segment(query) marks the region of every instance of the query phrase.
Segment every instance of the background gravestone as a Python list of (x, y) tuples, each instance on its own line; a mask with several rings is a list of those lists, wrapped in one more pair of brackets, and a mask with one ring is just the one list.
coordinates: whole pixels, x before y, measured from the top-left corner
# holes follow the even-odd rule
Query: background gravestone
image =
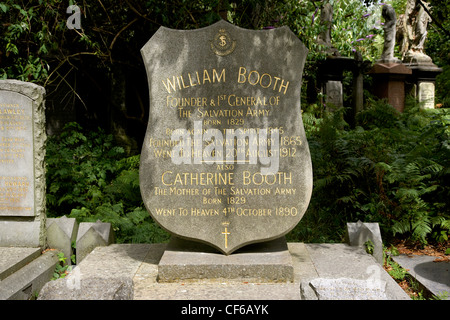
[(144, 203), (154, 219), (166, 230), (185, 239), (204, 242), (227, 254), (247, 244), (275, 239), (284, 235), (297, 225), (309, 204), (312, 188), (312, 168), (309, 150), (301, 118), (300, 97), (301, 80), (307, 49), (287, 27), (270, 30), (254, 31), (240, 28), (221, 21), (206, 28), (188, 31), (172, 30), (162, 26), (141, 50), (147, 72), (150, 95), (150, 111), (149, 122), (141, 154), (140, 185)]
[(434, 64), (430, 56), (425, 53), (425, 44), (427, 36), (427, 30), (431, 17), (428, 13), (430, 7), (428, 3), (424, 1), (412, 0), (407, 0), (406, 5), (405, 12), (399, 26), (399, 49), (402, 55), (403, 62), (412, 70), (412, 74), (407, 78), (406, 85), (406, 92), (410, 93), (417, 98), (421, 108), (426, 109), (435, 109), (435, 87), (436, 77), (444, 70)]
[(45, 112), (44, 99), (45, 91), (43, 87), (30, 83), (13, 80), (0, 80), (0, 246), (18, 246), (43, 247), (45, 243), (45, 170), (44, 164), (46, 135), (45, 130)]
[(434, 109), (435, 105), (435, 86), (434, 82), (420, 82), (418, 86), (418, 101), (423, 104), (422, 108), (425, 109)]
[(385, 4), (382, 8), (382, 15), (385, 21), (384, 28), (384, 42), (383, 51), (379, 60), (377, 61), (369, 72), (374, 79), (373, 92), (379, 99), (384, 99), (398, 111), (403, 112), (405, 105), (405, 79), (412, 73), (411, 69), (407, 68), (401, 61), (394, 56), (394, 51), (396, 36), (396, 23), (397, 19), (395, 11), (391, 5)]
[(325, 90), (326, 98), (325, 100), (327, 107), (331, 104), (331, 108), (338, 108), (343, 106), (343, 93), (342, 82), (340, 81), (327, 81), (325, 85)]

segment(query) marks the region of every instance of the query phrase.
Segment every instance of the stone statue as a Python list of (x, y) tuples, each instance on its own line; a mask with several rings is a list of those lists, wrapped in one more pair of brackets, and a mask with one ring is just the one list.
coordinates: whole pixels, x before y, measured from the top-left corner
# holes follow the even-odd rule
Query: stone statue
[[(426, 39), (428, 23), (431, 22), (431, 18), (420, 3), (420, 0), (407, 0), (407, 4), (405, 12), (400, 21), (398, 28), (399, 35), (398, 39), (403, 61), (409, 63), (431, 63), (431, 59), (424, 51), (424, 43)], [(422, 4), (428, 8), (429, 10), (430, 6), (422, 1)]]
[(333, 14), (333, 6), (329, 3), (327, 3), (322, 6), (321, 10), (320, 21), (321, 25), (326, 26), (325, 30), (319, 34), (317, 39), (317, 43), (326, 47), (326, 51), (329, 55), (336, 56), (340, 55), (337, 49), (332, 46), (331, 41), (331, 33)]
[(384, 45), (383, 50), (380, 61), (386, 62), (396, 63), (400, 61), (394, 57), (394, 51), (396, 36), (396, 15), (395, 11), (391, 5), (385, 4), (382, 9), (382, 15), (385, 20), (384, 28)]

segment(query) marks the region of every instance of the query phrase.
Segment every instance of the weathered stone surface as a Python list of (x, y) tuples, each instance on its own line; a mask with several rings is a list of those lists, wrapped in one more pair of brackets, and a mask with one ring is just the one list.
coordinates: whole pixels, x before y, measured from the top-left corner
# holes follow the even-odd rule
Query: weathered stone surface
[(331, 80), (326, 82), (325, 86), (325, 90), (326, 98), (325, 100), (327, 107), (331, 107), (332, 109), (342, 107), (343, 105), (343, 93), (342, 82), (340, 81), (331, 81)]
[[(344, 278), (364, 281), (375, 286), (378, 283), (386, 283), (386, 295), (389, 300), (406, 300), (410, 299), (409, 297), (395, 281), (389, 275), (375, 259), (372, 255), (367, 254), (363, 248), (350, 246), (346, 244), (305, 244), (308, 250), (310, 257), (313, 262), (319, 278), (332, 279), (337, 279)], [(314, 279), (305, 279), (308, 282)]]
[(133, 299), (133, 277), (139, 267), (152, 247), (152, 244), (139, 244), (131, 245), (127, 244), (117, 245), (114, 244), (107, 247), (98, 247), (78, 265), (64, 279), (60, 279), (47, 283), (40, 292), (38, 299), (41, 300), (126, 300)]
[(46, 138), (45, 129), (44, 98), (45, 92), (44, 88), (30, 83), (13, 80), (0, 80), (0, 127), (1, 143), (0, 152), (1, 156), (0, 177), (1, 186), (13, 188), (7, 197), (1, 190), (2, 202), (0, 208), (0, 216), (39, 216), (45, 210), (43, 206), (45, 194), (45, 173), (43, 164), (45, 155), (45, 142)]
[(364, 247), (365, 243), (370, 240), (373, 245), (373, 255), (378, 262), (382, 265), (384, 261), (383, 260), (383, 245), (382, 241), (381, 234), (378, 223), (364, 223), (360, 221), (356, 223), (347, 223), (347, 233), (348, 241), (351, 246), (357, 246)]
[(410, 0), (406, 0), (406, 6), (403, 18), (398, 26), (399, 36), (397, 40), (399, 43), (399, 50), (402, 55), (403, 62), (410, 64), (419, 63), (431, 63), (432, 59), (426, 54), (424, 50), (427, 34), (428, 23), (431, 22), (431, 17), (425, 10), (430, 10), (430, 6), (426, 1)]
[(0, 247), (0, 281), (1, 281), (27, 264), (40, 255), (41, 253), (39, 248), (8, 247)]
[[(309, 283), (317, 278), (334, 279), (354, 279), (354, 283), (373, 288), (378, 283), (386, 283), (385, 292), (388, 300), (398, 300), (409, 299), (409, 297), (376, 261), (362, 249), (344, 244), (316, 244), (288, 243), (288, 249), (293, 261), (294, 271), (294, 283), (257, 282), (247, 281), (234, 281), (222, 279), (206, 279), (195, 281), (184, 281), (168, 283), (158, 281), (158, 266), (167, 248), (168, 244), (115, 244), (105, 247), (98, 247), (85, 259), (65, 279), (49, 282), (41, 292), (38, 299), (105, 299), (168, 300), (174, 299), (181, 300), (279, 300), (319, 299)], [(310, 291), (311, 295), (305, 296), (301, 290), (301, 284)]]
[(422, 105), (420, 106), (424, 109), (434, 109), (435, 105), (435, 86), (434, 82), (419, 82), (418, 89), (418, 100)]
[(83, 222), (79, 224), (76, 242), (77, 250), (76, 258), (78, 264), (94, 249), (99, 246), (107, 246), (114, 242), (114, 234), (110, 223), (105, 223), (98, 221), (94, 223)]
[(64, 253), (65, 257), (68, 258), (66, 262), (70, 265), (72, 264), (71, 259), (70, 259), (73, 253), (72, 243), (76, 241), (78, 230), (78, 224), (75, 218), (68, 218), (64, 216), (60, 218), (50, 218), (46, 220), (47, 228), (47, 244), (49, 248), (57, 249)]
[(29, 261), (26, 265), (17, 270), (12, 274), (0, 281), (0, 300), (30, 300), (35, 294), (39, 292), (44, 285), (50, 280), (54, 272), (58, 259), (56, 251), (47, 251), (33, 260)]
[[(26, 223), (39, 223), (39, 232), (27, 235), (12, 245), (19, 246), (26, 246), (30, 241), (41, 246), (45, 245), (45, 194), (45, 143), (46, 139), (45, 124), (45, 89), (35, 84), (13, 80), (0, 80), (0, 222), (16, 221), (27, 228)], [(9, 230), (3, 229), (7, 225), (0, 225), (0, 236)], [(0, 246), (11, 245), (1, 242), (5, 239), (0, 237)], [(34, 239), (30, 239), (33, 235)]]
[(385, 4), (382, 8), (382, 15), (385, 21), (383, 28), (384, 30), (384, 38), (383, 51), (379, 62), (388, 63), (397, 63), (401, 61), (394, 57), (394, 51), (396, 35), (396, 23), (397, 19), (395, 11), (391, 5)]
[(146, 206), (153, 218), (166, 230), (182, 238), (203, 242), (228, 255), (246, 244), (276, 239), (290, 231), (301, 219), (309, 203), (312, 189), (312, 164), (302, 122), (300, 106), (301, 77), (308, 50), (287, 27), (262, 31), (246, 30), (222, 21), (203, 29), (186, 31), (174, 30), (161, 27), (141, 50), (147, 72), (150, 92), (150, 111), (149, 122), (141, 154), (140, 181), (141, 192)]
[(158, 280), (161, 282), (177, 282), (209, 280), (238, 281), (269, 282), (292, 282), (294, 279), (294, 270), (291, 256), (288, 250), (286, 242), (284, 238), (274, 240), (260, 244), (254, 244), (253, 248), (249, 247), (236, 251), (233, 255), (225, 256), (214, 250), (209, 248), (203, 244), (191, 242), (184, 240), (173, 238), (158, 265)]
[(418, 282), (427, 289), (424, 293), (425, 297), (432, 297), (426, 295), (428, 290), (433, 295), (442, 297), (447, 294), (446, 300), (450, 300), (450, 296), (447, 295), (450, 293), (450, 261), (439, 261), (436, 256), (416, 255), (406, 255), (402, 254), (397, 256), (391, 256), (391, 258), (403, 268), (407, 270), (409, 274), (417, 280)]
[(8, 220), (2, 221), (0, 220), (0, 247), (29, 247), (33, 248), (40, 247), (41, 245), (40, 241), (42, 233), (41, 225), (41, 221), (20, 221)]
[(383, 280), (376, 283), (370, 283), (366, 280), (362, 280), (346, 278), (330, 279), (322, 278), (318, 278), (311, 281), (309, 284), (317, 295), (318, 300), (388, 300), (385, 292), (386, 284)]

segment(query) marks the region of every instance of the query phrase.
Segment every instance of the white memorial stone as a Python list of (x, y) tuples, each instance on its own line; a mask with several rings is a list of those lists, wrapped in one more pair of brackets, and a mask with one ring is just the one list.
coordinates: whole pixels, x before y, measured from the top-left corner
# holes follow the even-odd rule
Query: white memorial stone
[(435, 107), (435, 86), (433, 82), (420, 82), (418, 88), (418, 99), (420, 104), (421, 102), (421, 108), (426, 109), (434, 109)]

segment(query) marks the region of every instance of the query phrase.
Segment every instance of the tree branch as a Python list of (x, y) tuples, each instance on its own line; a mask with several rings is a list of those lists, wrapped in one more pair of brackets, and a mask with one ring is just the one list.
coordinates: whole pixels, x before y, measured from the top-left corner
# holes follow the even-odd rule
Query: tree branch
[(110, 45), (109, 50), (113, 50), (112, 49), (117, 39), (123, 31), (124, 31), (137, 21), (138, 21), (139, 18), (136, 18), (134, 19), (120, 30), (116, 35)]
[(158, 25), (160, 26), (161, 24), (153, 20), (148, 18), (148, 16), (150, 13), (150, 12), (144, 15), (141, 14), (129, 1), (130, 0), (126, 0), (126, 2), (131, 10), (135, 13), (140, 17), (148, 21)]
[(418, 0), (418, 2), (423, 8), (430, 17), (432, 20), (432, 22), (436, 23), (437, 26), (448, 36), (450, 36), (450, 32), (444, 28), (440, 22), (435, 19), (429, 10), (424, 3), (420, 0)]

